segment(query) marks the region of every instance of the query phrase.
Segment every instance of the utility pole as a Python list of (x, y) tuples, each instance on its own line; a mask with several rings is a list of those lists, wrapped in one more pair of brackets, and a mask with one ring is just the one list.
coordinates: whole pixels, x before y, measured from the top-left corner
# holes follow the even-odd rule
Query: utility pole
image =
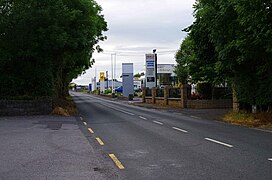
[(113, 80), (113, 54), (111, 54), (111, 70), (112, 74), (111, 72), (112, 76), (111, 74), (112, 78), (112, 85), (111, 83), (112, 87), (112, 97), (114, 95), (114, 91)]
[(111, 63), (112, 77), (112, 97), (114, 97), (114, 91), (115, 83), (114, 83), (116, 68), (116, 53), (112, 53), (114, 54), (111, 54)]
[[(116, 76), (116, 52), (114, 55), (114, 80)], [(115, 83), (114, 84), (115, 86)]]

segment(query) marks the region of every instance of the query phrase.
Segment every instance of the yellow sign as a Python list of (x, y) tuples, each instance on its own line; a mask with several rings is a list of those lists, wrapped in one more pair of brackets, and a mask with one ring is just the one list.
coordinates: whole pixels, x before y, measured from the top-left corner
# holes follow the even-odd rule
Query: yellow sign
[(100, 81), (104, 81), (105, 79), (104, 72), (100, 72)]

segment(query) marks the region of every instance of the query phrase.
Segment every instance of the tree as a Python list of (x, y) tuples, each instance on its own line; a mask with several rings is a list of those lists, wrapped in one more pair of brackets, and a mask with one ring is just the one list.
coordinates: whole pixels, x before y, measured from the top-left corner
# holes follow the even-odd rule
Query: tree
[[(1, 95), (6, 95), (53, 96), (59, 98), (66, 96), (68, 93), (68, 86), (69, 82), (90, 67), (95, 62), (91, 59), (92, 53), (96, 50), (101, 51), (100, 47), (95, 45), (101, 40), (105, 39), (102, 32), (107, 30), (107, 25), (101, 12), (101, 8), (94, 0), (25, 0), (0, 0), (0, 74), (1, 72), (0, 81), (1, 85), (0, 89)], [(12, 92), (7, 90), (12, 88)]]
[(197, 65), (195, 70), (191, 73), (199, 71), (199, 76), (208, 81), (220, 82), (225, 79), (230, 80), (234, 85), (238, 98), (239, 102), (253, 105), (266, 106), (271, 106), (272, 102), (271, 94), (272, 85), (271, 67), (272, 60), (271, 47), (272, 33), (271, 29), (272, 25), (271, 1), (265, 0), (255, 0), (251, 1), (239, 0), (198, 0), (194, 6), (195, 10), (194, 16), (196, 20), (191, 27), (187, 28), (191, 40), (194, 45), (194, 52), (196, 56), (196, 60), (193, 64)]

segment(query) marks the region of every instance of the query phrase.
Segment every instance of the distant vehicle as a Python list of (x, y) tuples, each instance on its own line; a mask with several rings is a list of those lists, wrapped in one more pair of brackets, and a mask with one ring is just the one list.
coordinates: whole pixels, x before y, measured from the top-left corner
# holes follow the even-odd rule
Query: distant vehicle
[(113, 89), (116, 91), (114, 92), (122, 93), (123, 91), (123, 86), (121, 86), (120, 87)]
[(141, 92), (142, 91), (141, 87), (137, 87), (139, 88), (134, 88), (134, 91), (137, 92)]

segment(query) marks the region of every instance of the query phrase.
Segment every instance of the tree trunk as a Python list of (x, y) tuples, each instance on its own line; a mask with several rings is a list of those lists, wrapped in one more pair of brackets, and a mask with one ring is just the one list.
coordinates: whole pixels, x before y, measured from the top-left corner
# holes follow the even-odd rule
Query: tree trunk
[(257, 105), (252, 105), (252, 113), (255, 114), (257, 113)]

